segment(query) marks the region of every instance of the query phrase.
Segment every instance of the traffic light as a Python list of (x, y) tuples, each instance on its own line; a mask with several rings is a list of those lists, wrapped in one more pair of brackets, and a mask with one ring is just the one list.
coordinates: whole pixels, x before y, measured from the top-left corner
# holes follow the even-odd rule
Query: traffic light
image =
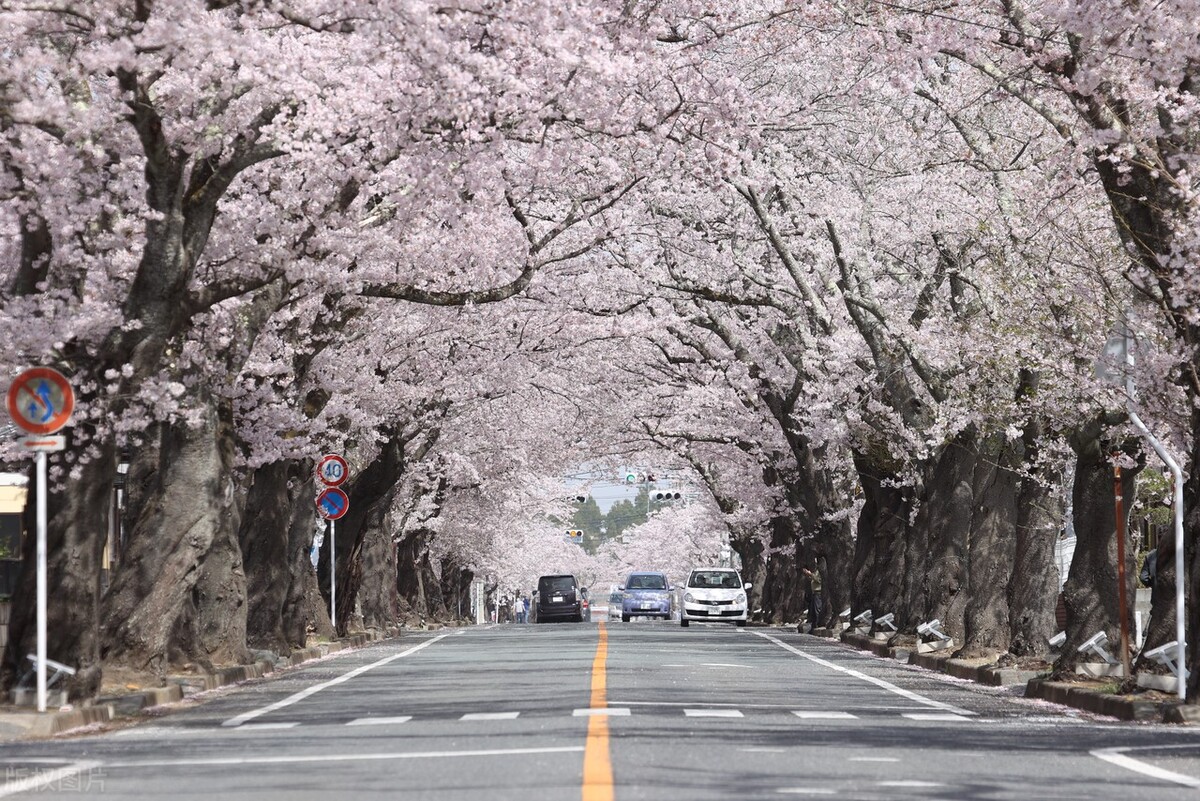
[(664, 491), (657, 491), (651, 494), (651, 499), (657, 502), (667, 502), (680, 500), (682, 496), (680, 492)]
[(582, 542), (583, 534), (583, 530), (568, 529), (565, 533), (568, 541), (578, 544)]
[(638, 478), (637, 474), (632, 472), (628, 472), (625, 477), (625, 482), (628, 484), (632, 484), (637, 483)]
[(578, 495), (574, 497), (574, 501), (581, 504), (586, 502), (587, 498), (583, 495)]

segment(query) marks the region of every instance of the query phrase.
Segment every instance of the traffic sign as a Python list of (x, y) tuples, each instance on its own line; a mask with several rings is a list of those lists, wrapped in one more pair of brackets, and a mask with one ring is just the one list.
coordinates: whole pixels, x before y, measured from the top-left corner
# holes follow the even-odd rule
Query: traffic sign
[(65, 426), (69, 421), (74, 409), (74, 393), (68, 379), (59, 372), (51, 368), (40, 367), (25, 370), (14, 380), (7, 393), (7, 409), (15, 425), (29, 433), (39, 435), (53, 434)]
[(325, 519), (336, 520), (344, 516), (349, 509), (349, 499), (345, 492), (335, 487), (327, 487), (317, 496), (316, 503), (318, 514)]
[(19, 441), (27, 450), (35, 452), (57, 452), (65, 450), (66, 437), (62, 435), (51, 435), (47, 436), (27, 436), (20, 439)]
[(347, 461), (341, 456), (334, 454), (327, 454), (320, 459), (316, 468), (316, 478), (326, 486), (335, 487), (345, 482), (349, 474)]

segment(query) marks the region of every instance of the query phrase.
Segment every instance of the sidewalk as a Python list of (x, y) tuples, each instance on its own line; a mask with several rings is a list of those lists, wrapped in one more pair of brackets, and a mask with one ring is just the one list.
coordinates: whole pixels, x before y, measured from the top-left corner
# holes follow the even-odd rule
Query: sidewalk
[(1159, 700), (1150, 694), (1126, 695), (1098, 691), (1083, 684), (1048, 681), (1038, 672), (996, 667), (992, 664), (979, 664), (980, 660), (966, 661), (935, 653), (918, 653), (907, 648), (889, 646), (888, 641), (848, 631), (838, 637), (846, 645), (884, 657), (989, 686), (1025, 686), (1024, 697), (1040, 699), (1100, 715), (1131, 721), (1153, 721), (1169, 723), (1200, 723), (1200, 706), (1182, 704), (1177, 701)]
[(261, 660), (254, 663), (223, 668), (211, 674), (170, 675), (166, 686), (98, 697), (82, 703), (43, 713), (24, 707), (8, 705), (0, 706), (0, 742), (47, 738), (91, 726), (101, 726), (117, 719), (134, 717), (151, 708), (179, 702), (194, 694), (263, 677), (274, 672), (276, 668), (285, 669), (344, 650), (399, 636), (400, 630), (354, 634), (339, 640), (296, 651), (275, 661)]

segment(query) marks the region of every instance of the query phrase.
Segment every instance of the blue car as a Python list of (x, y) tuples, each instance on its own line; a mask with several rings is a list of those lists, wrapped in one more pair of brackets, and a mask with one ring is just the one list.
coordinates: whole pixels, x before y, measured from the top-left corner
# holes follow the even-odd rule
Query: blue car
[(670, 619), (672, 612), (671, 593), (672, 589), (665, 574), (660, 572), (636, 572), (630, 574), (620, 589), (623, 593), (622, 610), (622, 621), (627, 622), (635, 616)]

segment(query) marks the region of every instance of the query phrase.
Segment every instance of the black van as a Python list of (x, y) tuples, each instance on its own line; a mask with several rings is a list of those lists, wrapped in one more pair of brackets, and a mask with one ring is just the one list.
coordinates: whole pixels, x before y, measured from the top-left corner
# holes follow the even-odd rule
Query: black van
[(575, 576), (571, 575), (548, 575), (539, 578), (536, 605), (536, 622), (541, 623), (556, 620), (568, 620), (581, 623), (584, 619), (583, 594)]

